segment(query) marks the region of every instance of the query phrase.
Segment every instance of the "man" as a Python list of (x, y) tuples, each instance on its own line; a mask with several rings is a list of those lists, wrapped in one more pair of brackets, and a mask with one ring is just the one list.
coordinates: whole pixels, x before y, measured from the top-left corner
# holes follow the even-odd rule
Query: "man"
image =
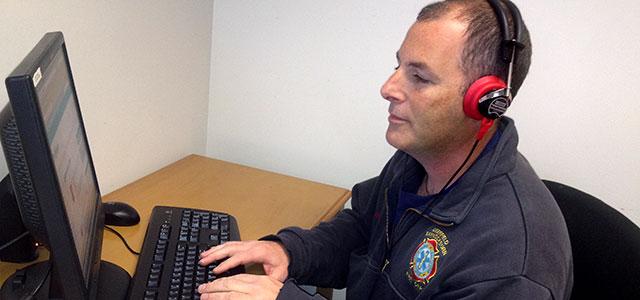
[(504, 117), (493, 123), (470, 118), (463, 108), (463, 99), (476, 80), (490, 73), (511, 82), (511, 95), (516, 94), (529, 68), (531, 46), (526, 27), (522, 31), (524, 49), (518, 52), (512, 78), (508, 78), (508, 63), (503, 60), (501, 30), (496, 20), (496, 14), (485, 0), (451, 0), (425, 6), (409, 30), (397, 54), (398, 67), (381, 89), (382, 97), (389, 102), (387, 141), (398, 150), (377, 177), (356, 185), (353, 189), (352, 208), (343, 210), (331, 221), (309, 230), (287, 228), (260, 241), (235, 242), (212, 248), (202, 254), (200, 264), (206, 264), (226, 258), (213, 272), (221, 272), (240, 264), (261, 263), (267, 275), (244, 274), (218, 280), (201, 286), (202, 299), (295, 299), (312, 297), (297, 288), (296, 282), (336, 288), (347, 287), (347, 298), (359, 299), (569, 299), (572, 283), (572, 262), (567, 230), (557, 205), (528, 163), (517, 151), (517, 133), (512, 120)]

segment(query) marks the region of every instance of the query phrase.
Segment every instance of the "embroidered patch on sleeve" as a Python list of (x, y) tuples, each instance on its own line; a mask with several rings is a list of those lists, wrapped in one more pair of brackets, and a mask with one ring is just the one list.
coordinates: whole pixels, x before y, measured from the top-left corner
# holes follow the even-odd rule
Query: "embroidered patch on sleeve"
[(447, 250), (446, 246), (450, 243), (445, 233), (441, 230), (437, 228), (432, 228), (425, 233), (425, 237), (419, 244), (411, 257), (409, 264), (409, 269), (406, 274), (411, 283), (416, 289), (421, 290), (437, 275), (438, 269), (438, 264), (441, 256), (445, 256), (447, 254)]

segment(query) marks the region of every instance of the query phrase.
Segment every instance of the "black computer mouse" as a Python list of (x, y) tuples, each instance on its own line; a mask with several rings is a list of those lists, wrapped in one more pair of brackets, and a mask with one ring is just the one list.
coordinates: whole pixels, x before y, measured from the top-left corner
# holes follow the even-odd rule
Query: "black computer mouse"
[(103, 202), (103, 209), (105, 217), (104, 223), (105, 225), (126, 226), (132, 226), (138, 224), (140, 221), (140, 217), (136, 209), (128, 204), (121, 202)]

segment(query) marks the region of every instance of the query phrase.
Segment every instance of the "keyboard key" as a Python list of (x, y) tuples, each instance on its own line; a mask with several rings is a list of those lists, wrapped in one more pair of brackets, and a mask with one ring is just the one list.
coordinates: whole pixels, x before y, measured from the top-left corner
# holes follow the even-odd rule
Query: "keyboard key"
[(181, 299), (191, 299), (192, 296), (191, 293), (192, 292), (191, 289), (189, 289), (183, 288), (181, 292)]
[(159, 283), (158, 280), (148, 280), (147, 283), (147, 287), (152, 288), (157, 288)]
[(153, 290), (146, 290), (144, 295), (144, 299), (147, 300), (152, 300), (156, 299), (157, 293), (157, 291)]

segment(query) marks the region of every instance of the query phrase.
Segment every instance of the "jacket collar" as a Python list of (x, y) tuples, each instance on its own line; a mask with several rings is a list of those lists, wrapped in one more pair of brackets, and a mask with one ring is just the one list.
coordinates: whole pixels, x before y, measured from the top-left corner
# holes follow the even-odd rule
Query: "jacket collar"
[[(514, 168), (517, 154), (518, 135), (512, 119), (502, 116), (498, 129), (501, 133), (500, 139), (492, 150), (475, 161), (472, 165), (457, 181), (443, 197), (436, 195), (423, 212), (425, 217), (443, 224), (461, 224), (480, 197), (483, 187), (490, 179), (506, 173)], [(392, 171), (395, 175), (390, 184), (389, 194), (397, 195), (401, 188), (404, 177), (419, 170), (423, 170), (421, 165), (414, 159), (403, 151), (394, 157), (400, 161)]]

